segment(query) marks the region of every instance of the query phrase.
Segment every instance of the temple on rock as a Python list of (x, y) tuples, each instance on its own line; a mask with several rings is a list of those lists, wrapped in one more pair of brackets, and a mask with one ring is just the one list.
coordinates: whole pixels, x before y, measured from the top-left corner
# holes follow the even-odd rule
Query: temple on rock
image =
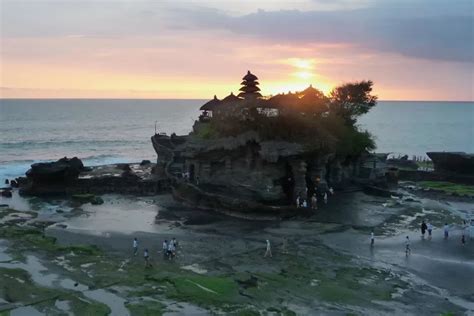
[(236, 95), (232, 92), (220, 101), (215, 94), (214, 98), (202, 105), (200, 109), (202, 113), (199, 119), (202, 122), (208, 122), (211, 118), (220, 119), (231, 116), (240, 119), (248, 119), (252, 110), (264, 115), (271, 116), (286, 115), (293, 113), (321, 114), (327, 111), (327, 99), (322, 92), (318, 90), (311, 85), (303, 91), (294, 93), (280, 94), (270, 97), (263, 97), (260, 92), (259, 84), (257, 76), (248, 71), (242, 79), (240, 90), (240, 94)]
[(336, 138), (319, 125), (325, 123), (329, 105), (328, 98), (319, 90), (311, 86), (300, 92), (281, 94), (270, 97), (262, 96), (257, 76), (248, 71), (243, 77), (238, 94), (231, 93), (220, 100), (217, 95), (200, 107), (201, 114), (194, 124), (192, 132), (184, 136), (155, 134), (151, 139), (157, 155), (157, 172), (173, 180), (174, 196), (196, 207), (225, 211), (252, 212), (275, 214), (293, 207), (296, 197), (300, 196), (305, 199), (324, 192), (331, 186), (336, 187), (346, 182), (364, 168), (358, 159), (347, 156), (337, 156), (335, 150), (329, 144)]

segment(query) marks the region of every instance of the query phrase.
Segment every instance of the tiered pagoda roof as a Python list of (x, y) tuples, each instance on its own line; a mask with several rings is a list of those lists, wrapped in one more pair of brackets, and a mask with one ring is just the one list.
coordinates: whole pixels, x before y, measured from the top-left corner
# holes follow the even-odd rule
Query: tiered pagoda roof
[(243, 80), (241, 84), (243, 86), (238, 90), (241, 91), (238, 96), (243, 98), (246, 99), (252, 99), (261, 98), (262, 96), (260, 93), (260, 88), (257, 86), (259, 85), (258, 78), (253, 74), (249, 71), (247, 73), (242, 79)]

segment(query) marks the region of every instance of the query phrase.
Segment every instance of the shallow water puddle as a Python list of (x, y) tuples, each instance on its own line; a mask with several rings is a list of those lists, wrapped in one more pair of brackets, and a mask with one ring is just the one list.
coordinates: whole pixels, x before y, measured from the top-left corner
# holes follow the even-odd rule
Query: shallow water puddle
[[(81, 292), (85, 296), (91, 299), (104, 304), (110, 308), (112, 315), (129, 315), (129, 311), (125, 307), (125, 300), (122, 298), (114, 294), (103, 289), (89, 290), (88, 286), (79, 283), (67, 278), (62, 278), (60, 275), (51, 273), (46, 273), (48, 270), (40, 261), (36, 256), (28, 255), (26, 259), (26, 263), (18, 262), (0, 263), (0, 267), (12, 269), (20, 268), (26, 271), (30, 274), (33, 281), (38, 284), (45, 287), (54, 287), (58, 286), (64, 289)], [(23, 314), (26, 315), (36, 315), (34, 314)]]

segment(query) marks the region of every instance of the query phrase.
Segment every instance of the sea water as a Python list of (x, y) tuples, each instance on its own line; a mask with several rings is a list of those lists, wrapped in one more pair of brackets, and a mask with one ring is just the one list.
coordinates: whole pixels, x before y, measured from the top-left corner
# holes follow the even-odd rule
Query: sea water
[[(56, 160), (65, 156), (76, 156), (84, 160), (86, 165), (96, 165), (123, 162), (138, 162), (144, 159), (155, 160), (156, 156), (150, 140), (156, 129), (160, 132), (183, 134), (190, 132), (194, 121), (199, 116), (199, 107), (207, 100), (86, 100), (82, 99), (52, 100), (16, 99), (18, 100), (0, 100), (0, 180), (21, 176), (33, 162)], [(394, 102), (382, 101), (367, 114), (361, 117), (358, 123), (362, 129), (367, 129), (376, 137), (377, 152), (391, 152), (395, 154), (424, 155), (426, 151), (459, 151), (474, 152), (474, 102)]]

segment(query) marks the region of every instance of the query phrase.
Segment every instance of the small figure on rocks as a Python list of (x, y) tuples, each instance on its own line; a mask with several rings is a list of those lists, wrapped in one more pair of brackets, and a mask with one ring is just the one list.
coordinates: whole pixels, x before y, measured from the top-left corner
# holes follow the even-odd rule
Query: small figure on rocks
[(166, 259), (167, 256), (168, 246), (168, 241), (166, 240), (164, 240), (162, 244), (162, 249), (163, 255)]
[(428, 223), (427, 226), (428, 234), (428, 238), (430, 239), (432, 238), (432, 234), (433, 226), (431, 223)]
[(176, 238), (173, 237), (171, 241), (170, 241), (173, 245), (174, 251), (176, 252), (178, 247), (178, 243), (176, 239)]
[(302, 208), (307, 208), (308, 207), (307, 202), (306, 200), (303, 200), (302, 206), (304, 207)]
[(138, 242), (137, 238), (134, 238), (133, 243), (133, 252), (134, 256), (137, 256), (138, 252)]
[(296, 207), (299, 208), (300, 206), (300, 196), (298, 195), (296, 199)]
[(313, 210), (317, 210), (317, 199), (316, 194), (313, 194), (312, 198), (311, 199), (311, 206)]
[(152, 266), (150, 262), (149, 254), (148, 249), (145, 249), (144, 252), (145, 268), (149, 267), (153, 267)]
[(329, 203), (328, 202), (328, 197), (327, 192), (325, 192), (323, 198), (325, 204)]
[(270, 242), (267, 238), (266, 243), (266, 251), (264, 257), (272, 257), (271, 246)]
[(372, 248), (374, 246), (375, 238), (373, 230), (371, 232), (370, 239), (371, 243), (370, 244)]
[(175, 253), (175, 247), (172, 241), (172, 239), (168, 244), (168, 258), (170, 261), (173, 257), (174, 259)]
[(449, 235), (449, 227), (448, 223), (445, 223), (444, 228), (444, 239), (448, 239)]
[(406, 248), (405, 246), (406, 257), (407, 256), (410, 254), (411, 254), (410, 242), (409, 237), (410, 236), (406, 236), (405, 244)]
[(425, 236), (425, 233), (428, 227), (427, 226), (424, 220), (423, 219), (421, 226), (421, 231), (423, 240)]

